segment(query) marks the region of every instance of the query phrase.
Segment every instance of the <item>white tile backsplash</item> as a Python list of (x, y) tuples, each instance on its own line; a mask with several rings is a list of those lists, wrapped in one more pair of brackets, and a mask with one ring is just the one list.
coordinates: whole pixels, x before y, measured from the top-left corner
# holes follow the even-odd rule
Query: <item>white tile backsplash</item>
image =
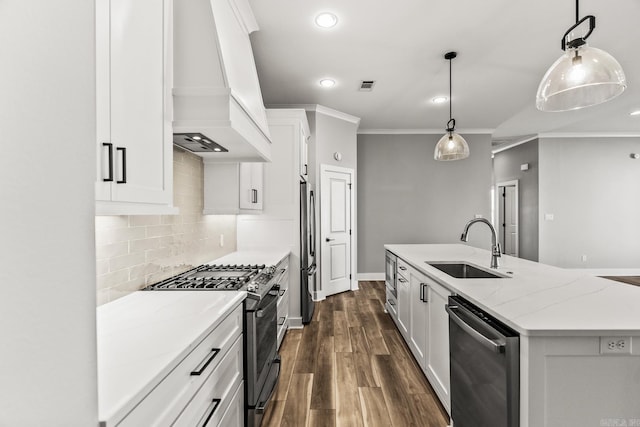
[[(180, 209), (179, 215), (96, 216), (97, 306), (136, 291), (146, 286), (227, 254), (236, 250), (236, 215), (203, 216), (203, 163), (200, 157), (174, 147), (174, 205)], [(220, 234), (224, 235), (224, 247), (219, 246)]]

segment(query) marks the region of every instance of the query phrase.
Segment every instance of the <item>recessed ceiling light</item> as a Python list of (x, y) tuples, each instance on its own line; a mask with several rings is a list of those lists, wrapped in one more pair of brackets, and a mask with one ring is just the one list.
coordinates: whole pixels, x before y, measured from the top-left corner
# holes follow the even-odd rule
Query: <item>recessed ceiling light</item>
[(215, 152), (219, 152), (222, 150), (220, 148), (216, 147), (214, 149)]
[(628, 115), (632, 116), (636, 116), (640, 115), (640, 110), (636, 110), (634, 111), (633, 111)]
[(316, 16), (315, 21), (317, 26), (324, 28), (329, 28), (334, 27), (337, 23), (338, 19), (337, 16), (331, 13), (326, 12), (320, 14)]
[(435, 104), (439, 104), (444, 103), (448, 101), (448, 97), (446, 96), (437, 96), (432, 99), (432, 102)]
[(330, 88), (334, 86), (335, 85), (335, 81), (331, 79), (323, 79), (319, 81), (320, 86), (321, 86), (325, 88)]
[(193, 136), (192, 138), (195, 140), (200, 141), (202, 138), (199, 136)]

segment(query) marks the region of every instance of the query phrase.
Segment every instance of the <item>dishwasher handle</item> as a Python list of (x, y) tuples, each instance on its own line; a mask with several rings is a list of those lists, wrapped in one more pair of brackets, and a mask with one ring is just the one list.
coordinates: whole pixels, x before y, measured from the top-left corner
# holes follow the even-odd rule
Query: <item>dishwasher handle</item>
[(497, 353), (505, 353), (506, 342), (490, 339), (475, 329), (461, 318), (456, 311), (459, 307), (455, 305), (445, 305), (445, 309), (449, 315), (451, 320), (453, 321), (467, 333), (477, 341), (494, 352)]

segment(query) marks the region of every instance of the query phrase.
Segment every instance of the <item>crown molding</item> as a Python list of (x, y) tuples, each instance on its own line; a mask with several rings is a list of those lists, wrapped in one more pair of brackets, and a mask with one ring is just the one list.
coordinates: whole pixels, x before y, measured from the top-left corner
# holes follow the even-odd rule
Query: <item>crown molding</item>
[(623, 138), (635, 138), (640, 137), (640, 132), (551, 132), (547, 133), (542, 133), (538, 134), (538, 138), (608, 138), (612, 137)]
[(268, 105), (267, 108), (272, 108), (283, 109), (290, 108), (303, 109), (309, 112), (314, 112), (336, 118), (356, 124), (357, 128), (359, 125), (361, 120), (360, 118), (337, 110), (318, 104), (276, 104), (274, 105)]
[[(375, 134), (394, 135), (401, 135), (422, 134), (433, 135), (445, 134), (447, 130), (441, 129), (360, 129), (357, 134), (370, 134), (377, 135)], [(492, 134), (495, 129), (479, 128), (470, 128), (468, 129), (456, 129), (456, 132), (460, 134)]]
[(526, 138), (502, 145), (495, 149), (492, 149), (492, 154), (494, 154), (499, 153), (518, 146), (534, 140), (539, 138), (538, 134), (532, 136), (526, 137)]

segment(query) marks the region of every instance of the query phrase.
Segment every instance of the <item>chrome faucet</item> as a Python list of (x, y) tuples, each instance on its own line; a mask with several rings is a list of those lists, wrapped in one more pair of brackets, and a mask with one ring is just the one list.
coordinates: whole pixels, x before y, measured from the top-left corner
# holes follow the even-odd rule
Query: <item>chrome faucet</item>
[(496, 232), (493, 226), (487, 219), (483, 218), (476, 218), (471, 220), (466, 224), (463, 232), (461, 236), (461, 241), (468, 242), (468, 233), (470, 226), (474, 224), (479, 222), (484, 223), (490, 228), (492, 235), (492, 245), (491, 250), (492, 254), (491, 263), (491, 268), (498, 268), (499, 264), (498, 262), (498, 258), (501, 257), (501, 250), (500, 245), (497, 241), (497, 237)]

